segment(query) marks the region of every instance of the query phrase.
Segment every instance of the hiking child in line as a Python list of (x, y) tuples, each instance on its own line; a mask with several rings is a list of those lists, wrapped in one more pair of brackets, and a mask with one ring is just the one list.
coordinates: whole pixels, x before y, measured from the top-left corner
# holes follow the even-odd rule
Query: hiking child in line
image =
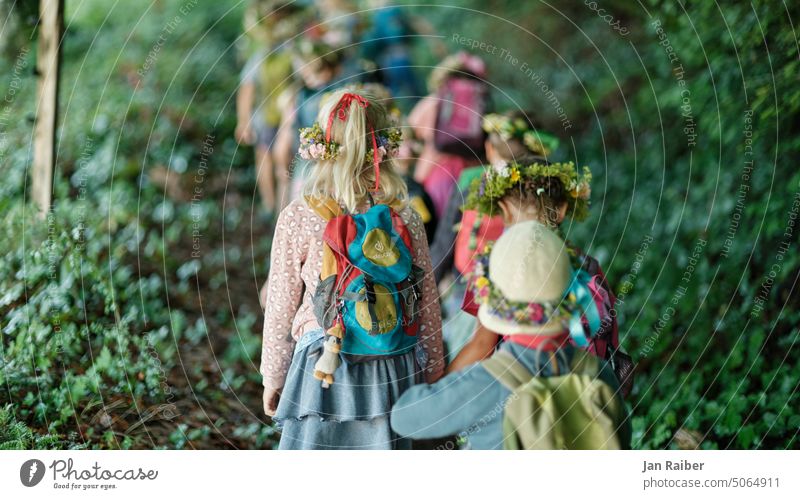
[[(591, 174), (586, 166), (581, 171), (572, 163), (546, 163), (538, 161), (530, 164), (513, 163), (490, 169), (471, 186), (465, 209), (474, 209), (483, 214), (502, 214), (506, 229), (520, 222), (537, 221), (557, 231), (567, 216), (578, 222), (588, 217)], [(568, 252), (573, 270), (583, 270), (580, 276), (585, 285), (586, 293), (581, 299), (594, 305), (586, 308), (584, 335), (576, 330), (570, 340), (603, 359), (611, 360), (625, 396), (629, 393), (632, 385), (633, 364), (629, 356), (619, 350), (618, 327), (614, 307), (615, 297), (597, 260), (568, 243)], [(473, 336), (448, 367), (448, 372), (456, 371), (491, 355), (502, 338), (486, 329), (478, 317), (478, 325)], [(462, 309), (473, 315), (478, 315), (478, 303), (468, 287)], [(505, 126), (502, 121), (495, 125), (501, 128)]]
[(258, 44), (248, 59), (241, 73), (241, 83), (237, 93), (236, 105), (237, 113), (236, 139), (241, 144), (253, 145), (255, 151), (256, 179), (263, 208), (268, 215), (272, 215), (284, 205), (289, 183), (287, 164), (276, 163), (273, 155), (275, 142), (282, 115), (278, 100), (280, 95), (292, 83), (292, 62), (288, 40), (297, 30), (303, 19), (303, 10), (291, 2), (271, 0), (253, 1), (248, 9), (246, 19), (247, 33), (252, 42)]
[(434, 204), (437, 218), (442, 216), (460, 173), (466, 167), (479, 164), (484, 153), (483, 148), (485, 136), (481, 128), (481, 118), (488, 104), (488, 86), (485, 81), (486, 73), (485, 62), (478, 57), (464, 52), (459, 52), (444, 59), (431, 73), (429, 84), (431, 93), (418, 102), (408, 117), (408, 125), (424, 145), (414, 169), (414, 179), (425, 187)]
[(430, 248), (435, 277), (439, 287), (444, 309), (443, 334), (449, 360), (452, 361), (469, 339), (475, 329), (476, 319), (461, 308), (473, 257), (481, 252), (485, 245), (494, 241), (501, 235), (504, 225), (502, 216), (498, 214), (491, 216), (470, 208), (461, 211), (474, 179), (479, 179), (487, 168), (501, 168), (510, 163), (527, 164), (537, 162), (546, 163), (558, 146), (558, 139), (534, 124), (531, 112), (511, 111), (501, 114), (490, 114), (483, 117), (482, 126), (487, 135), (485, 143), (487, 166), (476, 166), (465, 168), (458, 179), (456, 193), (451, 196)]
[(485, 328), (506, 339), (492, 357), (458, 372), (450, 373), (433, 385), (421, 385), (410, 388), (393, 407), (391, 418), (392, 428), (401, 435), (411, 438), (439, 438), (456, 434), (467, 440), (471, 449), (607, 449), (630, 448), (630, 426), (615, 375), (607, 363), (569, 343), (573, 323), (580, 324), (582, 311), (576, 297), (578, 281), (573, 276), (565, 243), (551, 229), (534, 220), (516, 224), (505, 232), (493, 247), (490, 254), (477, 262), (475, 288), (481, 302), (478, 315)]
[(441, 318), (424, 228), (419, 216), (407, 205), (406, 185), (395, 171), (392, 158), (400, 139), (400, 131), (391, 125), (385, 109), (376, 98), (364, 92), (338, 90), (324, 100), (314, 125), (301, 130), (299, 154), (312, 160), (302, 198), (294, 200), (280, 213), (275, 230), (268, 283), (269, 299), (265, 309), (261, 370), (264, 387), (264, 409), (282, 428), (280, 449), (377, 449), (410, 448), (410, 442), (392, 433), (389, 421), (391, 406), (406, 389), (419, 382), (435, 382), (443, 373)]

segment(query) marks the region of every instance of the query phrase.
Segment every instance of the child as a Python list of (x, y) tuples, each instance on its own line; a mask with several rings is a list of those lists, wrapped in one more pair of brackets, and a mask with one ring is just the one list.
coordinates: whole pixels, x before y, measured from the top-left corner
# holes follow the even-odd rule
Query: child
[[(473, 365), (463, 371), (449, 374), (434, 384), (414, 386), (403, 394), (392, 410), (391, 423), (396, 433), (412, 438), (434, 438), (457, 434), (467, 439), (472, 449), (533, 448), (552, 448), (555, 433), (566, 448), (627, 448), (630, 443), (630, 428), (621, 399), (615, 392), (617, 384), (613, 371), (593, 357), (595, 369), (586, 373), (581, 390), (573, 391), (574, 398), (591, 406), (578, 406), (586, 411), (573, 410), (574, 404), (559, 404), (566, 393), (547, 392), (549, 404), (514, 404), (514, 399), (526, 395), (516, 389), (520, 386), (547, 387), (546, 381), (524, 385), (534, 378), (543, 379), (576, 371), (574, 364), (584, 358), (584, 352), (569, 344), (571, 322), (580, 321), (580, 313), (571, 297), (573, 281), (564, 242), (550, 229), (536, 221), (520, 222), (508, 229), (495, 244), (487, 261), (476, 270), (481, 275), (475, 283), (482, 300), (478, 315), (485, 326), (506, 339), (490, 361)], [(506, 374), (520, 372), (515, 384), (508, 383)], [(583, 394), (602, 393), (601, 404)], [(547, 422), (541, 418), (542, 412), (553, 417)]]
[[(268, 284), (270, 301), (266, 304), (261, 371), (264, 379), (264, 411), (282, 426), (280, 449), (364, 448), (382, 449), (411, 447), (409, 442), (393, 435), (389, 422), (389, 411), (402, 392), (420, 380), (435, 381), (443, 372), (440, 310), (423, 225), (417, 214), (406, 205), (407, 192), (388, 155), (396, 148), (400, 133), (390, 125), (385, 108), (370, 94), (339, 90), (324, 101), (314, 127), (302, 131), (301, 154), (314, 160), (305, 188), (305, 198), (292, 201), (277, 219)], [(328, 288), (318, 288), (322, 270), (329, 264), (330, 228), (325, 213), (368, 214), (385, 205), (396, 207), (400, 232), (410, 235), (410, 258), (423, 276), (416, 293), (415, 321), (419, 326), (415, 348), (396, 355), (345, 355), (345, 342), (351, 335), (349, 322), (343, 340), (328, 327), (328, 307), (320, 308), (318, 299)], [(372, 303), (382, 307), (387, 303), (375, 283), (372, 293), (378, 297), (360, 301), (366, 308), (359, 309), (358, 296), (342, 299), (339, 314), (354, 300), (358, 320), (382, 327), (387, 323), (373, 320)], [(376, 258), (390, 259), (395, 244), (388, 244)], [(407, 314), (391, 325), (410, 323)], [(334, 275), (334, 282), (344, 282), (345, 275)], [(323, 389), (319, 378), (331, 386)], [(366, 239), (361, 248), (367, 256)], [(349, 220), (340, 216), (331, 221)]]
[(386, 0), (372, 0), (367, 2), (370, 28), (363, 36), (360, 45), (363, 57), (376, 63), (380, 69), (381, 81), (388, 86), (403, 111), (408, 112), (423, 94), (425, 90), (415, 71), (415, 65), (412, 59), (412, 44), (417, 37), (433, 42), (433, 52), (439, 57), (444, 57), (447, 53), (447, 47), (436, 35), (435, 31), (430, 23), (421, 16), (408, 15), (414, 10), (393, 5)]
[[(273, 171), (274, 161), (272, 151), (281, 118), (278, 98), (291, 82), (292, 64), (290, 54), (284, 43), (296, 30), (302, 16), (302, 10), (290, 2), (270, 0), (260, 0), (252, 3), (247, 12), (246, 27), (249, 38), (259, 45), (249, 58), (242, 72), (240, 87), (237, 94), (237, 116), (236, 139), (241, 144), (254, 145), (257, 183), (263, 207), (268, 214), (276, 211), (276, 199), (285, 198), (288, 185), (288, 175), (284, 165), (278, 164), (277, 171)], [(278, 183), (276, 192), (275, 179)]]
[[(487, 214), (501, 213), (506, 227), (525, 221), (538, 221), (557, 229), (568, 215), (578, 222), (588, 216), (591, 174), (586, 167), (580, 173), (573, 163), (556, 163), (548, 164), (535, 162), (528, 165), (505, 165), (487, 172), (481, 180), (473, 183), (466, 206)], [(582, 270), (591, 299), (595, 300), (596, 314), (592, 314), (594, 324), (587, 324), (587, 328), (596, 330), (583, 346), (598, 356), (611, 361), (622, 387), (622, 393), (627, 396), (632, 386), (633, 365), (629, 356), (617, 349), (619, 344), (616, 314), (612, 313), (615, 298), (597, 261), (574, 247), (569, 246), (572, 268)], [(492, 354), (500, 338), (480, 325), (480, 321), (473, 337), (448, 367), (448, 372), (453, 372)], [(478, 307), (469, 289), (464, 298), (463, 310), (477, 316)], [(577, 335), (573, 335), (573, 342), (582, 339)]]
[[(414, 170), (414, 179), (423, 185), (433, 201), (437, 217), (441, 218), (459, 175), (464, 168), (478, 164), (484, 153), (480, 120), (487, 102), (486, 85), (483, 81), (486, 75), (486, 68), (483, 60), (464, 51), (448, 57), (432, 71), (429, 84), (431, 93), (418, 102), (408, 117), (408, 124), (418, 138), (424, 142), (424, 147)], [(473, 132), (478, 141), (477, 145), (468, 148), (464, 137)], [(448, 139), (454, 144), (464, 146), (457, 149), (447, 149), (441, 142), (441, 137)], [(448, 119), (455, 116), (459, 118), (458, 131), (448, 125)], [(453, 91), (450, 86), (457, 87), (458, 92)]]
[[(501, 115), (495, 114), (486, 115), (481, 122), (487, 137), (485, 143), (486, 156), (489, 166), (497, 168), (504, 164), (515, 163), (529, 164), (536, 161), (547, 162), (547, 158), (555, 151), (559, 142), (557, 138), (542, 131), (532, 120), (533, 112), (510, 111)], [(453, 268), (457, 235), (470, 228), (461, 226), (462, 208), (471, 183), (483, 174), (485, 166), (474, 166), (463, 169), (457, 183), (458, 193), (450, 197), (444, 215), (431, 245), (431, 254), (437, 282), (441, 281)], [(497, 122), (508, 123), (502, 130), (497, 126)]]
[[(479, 212), (492, 215), (500, 213), (507, 228), (517, 223), (528, 221), (537, 221), (555, 228), (561, 224), (568, 212), (574, 217), (582, 219), (588, 210), (589, 174), (580, 175), (571, 163), (548, 164), (536, 162), (521, 168), (519, 164), (503, 164), (486, 172), (483, 178), (474, 182), (471, 187), (465, 209), (475, 209)], [(448, 372), (453, 372), (491, 355), (501, 338), (489, 331), (478, 322), (478, 326), (472, 338), (448, 367)], [(465, 312), (477, 316), (478, 306), (469, 289), (465, 295), (462, 307)], [(582, 186), (581, 197), (566, 188), (572, 184)]]
[[(473, 181), (480, 178), (486, 167), (476, 166), (463, 169), (457, 183), (458, 193), (450, 197), (446, 211), (431, 245), (431, 255), (434, 268), (434, 276), (439, 284), (446, 316), (443, 328), (443, 334), (449, 360), (452, 361), (470, 337), (475, 328), (475, 318), (461, 309), (470, 262), (475, 253), (479, 253), (485, 245), (499, 237), (503, 229), (503, 221), (500, 215), (491, 216), (479, 213), (475, 210), (465, 210), (462, 218), (462, 206)], [(498, 168), (510, 163), (529, 164), (535, 162), (547, 163), (547, 159), (558, 146), (558, 139), (542, 131), (531, 119), (532, 112), (511, 111), (501, 115), (493, 114), (486, 115), (481, 123), (487, 135), (485, 146), (489, 167)], [(455, 280), (445, 279), (454, 268), (457, 273)]]
[[(299, 81), (281, 94), (279, 102), (283, 111), (280, 128), (276, 137), (275, 154), (276, 161), (283, 169), (288, 170), (294, 159), (294, 154), (300, 145), (296, 130), (312, 126), (319, 111), (321, 100), (325, 94), (343, 86), (346, 82), (342, 78), (342, 52), (322, 43), (304, 39), (298, 42), (292, 50), (293, 64)], [(291, 175), (292, 179), (289, 194), (285, 202), (296, 198), (301, 194), (308, 163), (299, 158), (293, 163)]]

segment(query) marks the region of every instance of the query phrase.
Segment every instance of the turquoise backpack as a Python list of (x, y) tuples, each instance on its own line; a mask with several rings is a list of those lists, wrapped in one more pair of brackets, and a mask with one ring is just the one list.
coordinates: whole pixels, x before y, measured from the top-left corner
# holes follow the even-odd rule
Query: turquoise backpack
[(364, 213), (356, 214), (344, 213), (335, 201), (307, 199), (308, 204), (327, 222), (323, 237), (323, 260), (319, 283), (313, 297), (315, 316), (325, 332), (325, 349), (315, 368), (315, 377), (323, 382), (324, 387), (334, 382), (334, 373), (340, 362), (340, 354), (345, 354), (347, 359), (359, 359), (403, 354), (415, 347), (419, 329), (418, 310), (421, 293), (422, 271), (413, 264), (413, 249), (410, 233), (398, 212), (387, 204), (375, 204)]

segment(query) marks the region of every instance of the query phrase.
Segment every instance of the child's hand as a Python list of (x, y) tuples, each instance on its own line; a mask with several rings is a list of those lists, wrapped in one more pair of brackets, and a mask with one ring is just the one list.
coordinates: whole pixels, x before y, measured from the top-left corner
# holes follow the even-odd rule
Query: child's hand
[(263, 395), (263, 410), (266, 415), (271, 417), (275, 415), (280, 397), (280, 390), (265, 388)]
[(252, 145), (255, 141), (255, 134), (249, 121), (238, 121), (235, 131), (235, 138), (239, 144)]

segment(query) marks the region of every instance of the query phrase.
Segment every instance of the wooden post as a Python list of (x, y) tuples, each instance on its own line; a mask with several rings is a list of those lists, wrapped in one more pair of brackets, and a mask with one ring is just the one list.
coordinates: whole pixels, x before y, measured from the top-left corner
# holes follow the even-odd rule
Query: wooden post
[(60, 49), (63, 27), (63, 0), (40, 0), (39, 12), (37, 66), (38, 83), (37, 88), (37, 103), (34, 136), (32, 175), (32, 197), (39, 210), (39, 214), (43, 219), (50, 209), (52, 198), (53, 175), (55, 155), (55, 139), (58, 110), (58, 92), (60, 57)]

